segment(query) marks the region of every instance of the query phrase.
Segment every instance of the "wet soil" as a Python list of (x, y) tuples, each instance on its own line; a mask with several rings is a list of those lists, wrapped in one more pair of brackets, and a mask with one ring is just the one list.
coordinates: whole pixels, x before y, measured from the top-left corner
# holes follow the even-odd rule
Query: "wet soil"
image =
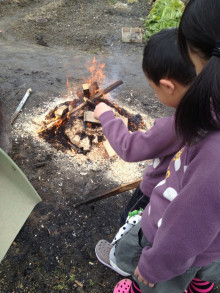
[[(98, 262), (94, 252), (95, 245), (101, 239), (111, 240), (119, 227), (120, 215), (131, 194), (127, 192), (117, 196), (77, 208), (73, 208), (76, 203), (107, 191), (143, 174), (145, 164), (141, 163), (137, 172), (132, 169), (123, 176), (113, 170), (115, 161), (106, 157), (94, 162), (91, 158), (83, 158), (59, 151), (52, 146), (41, 141), (31, 127), (34, 123), (32, 118), (47, 111), (52, 103), (68, 95), (66, 84), (67, 76), (76, 90), (88, 76), (86, 65), (95, 56), (101, 62), (105, 63), (106, 82), (122, 79), (124, 84), (114, 92), (113, 96), (119, 104), (127, 107), (137, 113), (145, 113), (149, 120), (169, 114), (169, 110), (160, 104), (146, 82), (141, 68), (142, 54), (144, 43), (121, 43), (121, 28), (126, 26), (133, 27), (142, 27), (142, 19), (147, 16), (150, 6), (147, 0), (142, 0), (129, 4), (125, 1), (119, 2), (108, 0), (70, 0), (41, 1), (33, 0), (0, 0), (0, 92), (0, 97), (8, 108), (8, 112), (11, 116), (29, 87), (33, 91), (19, 116), (12, 127), (12, 149), (10, 156), (24, 172), (43, 200), (36, 206), (17, 236), (0, 266), (0, 293), (80, 292), (101, 293), (110, 293), (120, 276)], [(122, 162), (118, 166), (124, 166)]]

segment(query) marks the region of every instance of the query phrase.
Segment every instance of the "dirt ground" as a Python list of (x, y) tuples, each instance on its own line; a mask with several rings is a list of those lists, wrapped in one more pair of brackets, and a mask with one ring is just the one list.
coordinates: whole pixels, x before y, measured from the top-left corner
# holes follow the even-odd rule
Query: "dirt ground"
[(0, 0), (0, 82), (0, 97), (7, 105), (9, 114), (12, 115), (28, 88), (33, 91), (19, 116), (12, 127), (12, 151), (10, 155), (26, 175), (43, 200), (36, 206), (10, 248), (0, 267), (0, 293), (24, 292), (33, 293), (71, 292), (110, 293), (120, 276), (105, 267), (97, 261), (94, 251), (95, 244), (101, 239), (111, 240), (119, 226), (120, 215), (132, 192), (127, 192), (117, 196), (74, 209), (74, 204), (107, 191), (133, 179), (140, 178), (148, 162), (128, 165), (119, 159), (99, 158), (94, 159), (60, 151), (40, 139), (36, 132), (35, 117), (40, 117), (54, 105), (68, 98), (66, 82), (68, 78), (74, 89), (78, 88), (88, 76), (87, 63), (95, 57), (101, 62), (105, 63), (106, 85), (112, 80), (123, 79), (123, 84), (111, 94), (117, 100), (118, 104), (126, 107), (136, 113), (144, 113), (149, 123), (157, 117), (168, 115), (169, 110), (158, 103), (152, 91), (147, 84), (141, 68), (142, 54), (144, 43), (121, 43), (121, 28), (126, 26), (131, 27), (141, 27), (151, 5), (145, 0), (141, 0), (129, 4), (125, 1), (103, 0), (57, 0), (53, 1), (43, 0)]

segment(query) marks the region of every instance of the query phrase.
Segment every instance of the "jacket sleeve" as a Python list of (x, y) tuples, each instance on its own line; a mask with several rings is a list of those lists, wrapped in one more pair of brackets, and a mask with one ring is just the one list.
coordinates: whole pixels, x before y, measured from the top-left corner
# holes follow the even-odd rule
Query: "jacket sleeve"
[(178, 195), (169, 205), (165, 211), (162, 218), (162, 223), (156, 232), (152, 247), (143, 249), (138, 265), (139, 270), (142, 276), (148, 281), (152, 283), (160, 282), (171, 279), (183, 273), (195, 263), (200, 266), (199, 262), (204, 262), (204, 256), (210, 260), (210, 257), (216, 259), (220, 257), (220, 253), (219, 249), (220, 245), (220, 189), (219, 178), (220, 168), (217, 148), (215, 156), (211, 151), (209, 155), (202, 154), (194, 158), (186, 169), (181, 185), (182, 185)]
[(126, 126), (121, 119), (115, 117), (112, 111), (107, 111), (101, 115), (99, 119), (101, 123), (103, 128), (103, 132), (109, 141), (111, 145), (118, 155), (124, 160), (130, 162), (134, 162), (162, 157), (172, 154), (179, 150), (181, 146), (181, 142), (176, 136), (174, 125), (174, 117), (161, 118), (156, 120), (153, 127), (149, 130), (145, 132), (138, 131), (131, 133), (128, 130)]

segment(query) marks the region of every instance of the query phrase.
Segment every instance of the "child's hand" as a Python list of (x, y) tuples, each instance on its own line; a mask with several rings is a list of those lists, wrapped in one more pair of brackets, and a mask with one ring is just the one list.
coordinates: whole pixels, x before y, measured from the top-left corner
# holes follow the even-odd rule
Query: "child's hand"
[(134, 274), (138, 279), (139, 281), (145, 283), (143, 284), (147, 285), (152, 288), (154, 287), (154, 284), (150, 283), (143, 278), (140, 273), (138, 268), (137, 266), (134, 272)]
[(99, 103), (95, 108), (94, 113), (94, 117), (97, 119), (99, 119), (100, 115), (103, 114), (103, 113), (108, 111), (111, 110), (113, 111), (113, 109), (103, 102)]

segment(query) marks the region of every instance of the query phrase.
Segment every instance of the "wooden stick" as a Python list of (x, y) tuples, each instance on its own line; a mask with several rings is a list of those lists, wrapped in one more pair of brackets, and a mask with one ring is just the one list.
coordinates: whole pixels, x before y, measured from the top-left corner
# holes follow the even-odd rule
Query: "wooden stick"
[(12, 116), (11, 119), (11, 125), (13, 124), (15, 119), (16, 119), (18, 115), (25, 103), (32, 91), (32, 90), (30, 87), (26, 92), (24, 96), (18, 106), (16, 110)]
[(102, 90), (95, 95), (96, 96), (90, 97), (88, 101), (86, 101), (81, 104), (77, 107), (70, 111), (69, 114), (70, 115), (74, 114), (76, 112), (81, 109), (89, 103), (89, 100), (91, 101), (93, 102), (98, 99), (102, 97), (104, 95), (110, 92), (119, 86), (123, 83), (122, 80), (119, 80), (109, 86), (103, 90)]
[(123, 81), (121, 80), (119, 80), (115, 82), (103, 90), (102, 90), (95, 95), (96, 96), (89, 98), (94, 101), (95, 100), (102, 97), (104, 95), (105, 95), (113, 90), (122, 84), (123, 84)]
[(94, 202), (108, 198), (113, 196), (130, 190), (136, 188), (139, 184), (141, 182), (142, 178), (125, 184), (123, 184), (120, 186), (107, 192), (107, 193), (102, 194), (95, 197), (81, 202), (76, 204), (74, 207), (76, 208), (80, 206)]
[(94, 103), (94, 101), (100, 98), (104, 95), (108, 93), (116, 88), (122, 84), (123, 84), (123, 82), (122, 80), (118, 80), (103, 90), (102, 90), (95, 95), (96, 96), (90, 97), (90, 99), (89, 100), (82, 103), (78, 106), (73, 109), (66, 114), (64, 115), (59, 119), (58, 119), (52, 123), (51, 123), (43, 129), (40, 130), (39, 132), (40, 132), (51, 129), (61, 120), (63, 121), (69, 117), (71, 115), (72, 115), (87, 105), (91, 102)]

